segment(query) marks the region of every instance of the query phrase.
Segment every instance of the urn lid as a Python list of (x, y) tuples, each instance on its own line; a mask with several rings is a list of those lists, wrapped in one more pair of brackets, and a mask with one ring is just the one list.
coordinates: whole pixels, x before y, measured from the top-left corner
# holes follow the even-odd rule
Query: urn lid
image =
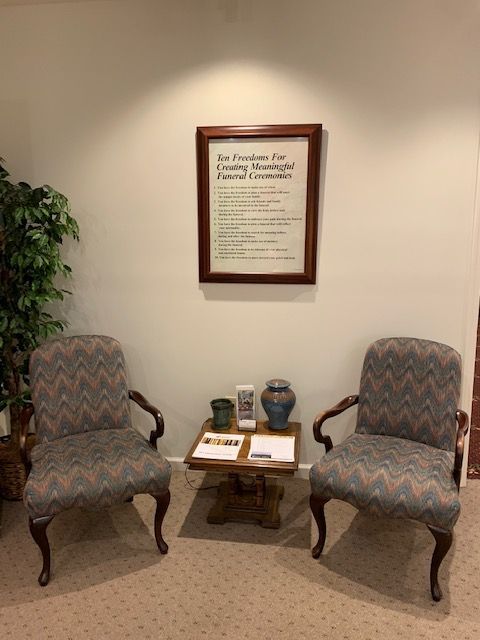
[(283, 389), (288, 388), (291, 384), (290, 382), (284, 379), (275, 378), (270, 380), (269, 380), (265, 383), (269, 388), (276, 389)]

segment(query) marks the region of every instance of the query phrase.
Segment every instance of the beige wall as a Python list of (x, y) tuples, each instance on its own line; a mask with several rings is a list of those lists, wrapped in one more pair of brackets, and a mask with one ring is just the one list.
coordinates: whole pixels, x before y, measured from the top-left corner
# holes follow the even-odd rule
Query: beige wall
[[(71, 333), (104, 333), (120, 338), (126, 352), (131, 382), (164, 410), (167, 428), (162, 450), (169, 456), (183, 457), (196, 430), (209, 412), (208, 399), (233, 392), (235, 384), (252, 383), (260, 393), (265, 380), (276, 375), (290, 379), (298, 397), (293, 417), (304, 424), (302, 463), (312, 462), (323, 450), (310, 435), (315, 413), (357, 389), (363, 352), (370, 341), (387, 335), (412, 335), (446, 342), (465, 354), (470, 347), (476, 276), (470, 272), (479, 130), (479, 3), (475, 0), (349, 0), (186, 0), (172, 1), (121, 0), (0, 8), (0, 50), (2, 69), (0, 108), (0, 150), (15, 178), (50, 183), (69, 196), (82, 231), (80, 246), (66, 245), (66, 255), (74, 271), (73, 296), (65, 307)], [(321, 122), (325, 127), (316, 286), (198, 284), (194, 129), (200, 125), (287, 123)], [(335, 441), (354, 428), (354, 412), (336, 420)], [(139, 416), (140, 427), (145, 430), (149, 421)]]

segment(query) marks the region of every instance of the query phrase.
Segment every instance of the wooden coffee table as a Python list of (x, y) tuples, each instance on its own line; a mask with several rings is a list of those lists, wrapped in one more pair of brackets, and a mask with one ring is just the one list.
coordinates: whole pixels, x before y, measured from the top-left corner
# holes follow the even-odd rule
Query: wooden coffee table
[(208, 514), (207, 521), (213, 524), (222, 524), (226, 521), (256, 522), (267, 528), (276, 528), (280, 526), (279, 502), (284, 493), (284, 487), (271, 480), (267, 482), (265, 477), (293, 476), (298, 467), (299, 459), (301, 424), (296, 422), (289, 422), (286, 430), (269, 430), (267, 421), (257, 421), (257, 434), (264, 435), (295, 436), (294, 462), (278, 462), (267, 460), (248, 460), (252, 432), (239, 431), (233, 418), (229, 428), (217, 432), (221, 433), (242, 434), (245, 438), (236, 461), (193, 458), (192, 456), (205, 431), (215, 431), (212, 419), (208, 419), (203, 425), (184, 461), (189, 469), (228, 474), (228, 481), (220, 483), (217, 501)]

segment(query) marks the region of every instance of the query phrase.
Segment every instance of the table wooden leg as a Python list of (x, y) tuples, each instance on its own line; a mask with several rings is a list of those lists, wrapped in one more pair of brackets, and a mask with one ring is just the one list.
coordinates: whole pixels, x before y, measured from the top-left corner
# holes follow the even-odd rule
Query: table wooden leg
[(233, 505), (237, 504), (237, 499), (240, 492), (240, 483), (238, 474), (234, 473), (228, 473), (228, 504)]
[(280, 525), (279, 503), (284, 493), (284, 487), (273, 482), (268, 484), (264, 475), (256, 475), (252, 483), (248, 484), (241, 480), (238, 474), (228, 474), (228, 481), (220, 483), (216, 502), (208, 514), (207, 521), (212, 524), (222, 524), (226, 521), (256, 522), (264, 527), (277, 529)]
[(263, 507), (265, 500), (265, 489), (266, 483), (265, 476), (261, 475), (256, 475), (255, 480), (256, 490), (256, 494), (255, 507)]

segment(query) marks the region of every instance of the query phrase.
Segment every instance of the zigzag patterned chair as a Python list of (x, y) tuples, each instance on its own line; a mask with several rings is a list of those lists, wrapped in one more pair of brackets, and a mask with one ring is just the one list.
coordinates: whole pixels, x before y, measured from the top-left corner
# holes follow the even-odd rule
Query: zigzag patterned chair
[[(313, 427), (315, 440), (325, 445), (326, 455), (312, 466), (310, 474), (311, 492), (310, 505), (318, 527), (319, 538), (312, 550), (312, 556), (317, 559), (323, 550), (326, 534), (324, 506), (331, 498), (337, 498), (376, 515), (413, 519), (425, 523), (435, 538), (436, 544), (431, 562), (430, 579), (432, 598), (437, 601), (443, 597), (438, 582), (438, 569), (452, 543), (454, 526), (460, 514), (459, 489), (465, 435), (468, 430), (468, 415), (457, 409), (461, 375), (461, 357), (455, 350), (443, 344), (414, 338), (386, 338), (373, 343), (366, 352), (358, 395), (349, 396), (327, 411), (317, 414)], [(322, 423), (358, 403), (356, 432), (334, 447), (330, 437), (321, 434)]]
[[(164, 432), (163, 416), (139, 392), (128, 390), (124, 357), (119, 342), (109, 337), (92, 335), (56, 339), (42, 345), (33, 352), (30, 359), (30, 379), (33, 405), (23, 410), (21, 443), (23, 456), (29, 473), (24, 492), (24, 503), (29, 515), (30, 530), (43, 555), (43, 567), (38, 580), (43, 587), (48, 583), (50, 575), (50, 548), (45, 529), (56, 514), (75, 507), (100, 509), (119, 502), (132, 500), (135, 494), (150, 493), (157, 502), (154, 527), (157, 545), (161, 553), (166, 554), (168, 549), (161, 532), (162, 523), (170, 501), (169, 485), (171, 466), (156, 449), (156, 441)], [(157, 425), (148, 442), (131, 426), (129, 397), (153, 416)], [(29, 460), (26, 455), (25, 442), (29, 421), (34, 411), (37, 439)]]

